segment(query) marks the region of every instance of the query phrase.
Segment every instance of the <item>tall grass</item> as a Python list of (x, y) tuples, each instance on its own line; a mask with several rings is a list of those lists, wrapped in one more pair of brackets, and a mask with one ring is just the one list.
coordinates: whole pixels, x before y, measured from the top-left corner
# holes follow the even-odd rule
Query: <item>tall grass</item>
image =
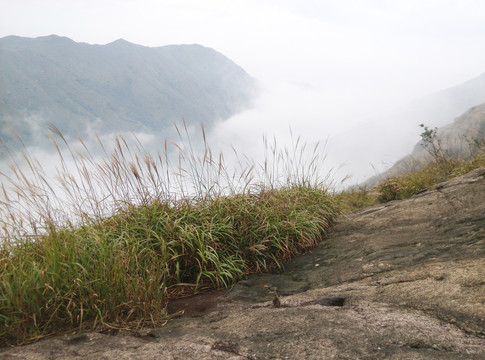
[(229, 287), (248, 273), (276, 270), (292, 257), (314, 246), (322, 238), (339, 211), (334, 199), (329, 196), (325, 185), (319, 176), (323, 159), (317, 146), (310, 149), (297, 138), (292, 148), (278, 148), (276, 141), (265, 141), (267, 157), (263, 164), (254, 164), (241, 157), (236, 167), (225, 164), (223, 154), (213, 155), (202, 127), (202, 151), (197, 151), (185, 128), (178, 129), (181, 140), (173, 144), (165, 141), (163, 151), (155, 155), (145, 150), (140, 142), (129, 143), (124, 137), (117, 137), (111, 149), (98, 137), (98, 145), (104, 156), (96, 157), (87, 143), (80, 139), (75, 147), (55, 128), (51, 128), (53, 143), (58, 155), (57, 181), (53, 181), (38, 161), (24, 149), (22, 155), (26, 168), (14, 162), (11, 167), (11, 175), (3, 177), (0, 222), (3, 240), (0, 249), (0, 344), (20, 344), (51, 334), (71, 329), (115, 328), (141, 326), (147, 322), (158, 323), (165, 318), (167, 301), (171, 298), (192, 294), (205, 289)]

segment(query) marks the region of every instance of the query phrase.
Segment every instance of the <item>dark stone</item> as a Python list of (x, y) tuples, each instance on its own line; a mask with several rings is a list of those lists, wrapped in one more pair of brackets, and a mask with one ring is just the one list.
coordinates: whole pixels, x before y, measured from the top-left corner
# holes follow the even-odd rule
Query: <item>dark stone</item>
[(344, 306), (345, 302), (346, 299), (342, 297), (331, 297), (329, 298), (323, 298), (317, 302), (319, 304), (323, 306), (335, 306), (340, 307)]
[(225, 340), (218, 340), (211, 346), (212, 350), (217, 350), (238, 355), (239, 355), (239, 346), (236, 342), (229, 340), (223, 341)]
[(70, 336), (66, 339), (68, 343), (73, 344), (88, 340), (89, 340), (88, 336), (84, 333), (79, 333), (81, 334), (77, 334)]

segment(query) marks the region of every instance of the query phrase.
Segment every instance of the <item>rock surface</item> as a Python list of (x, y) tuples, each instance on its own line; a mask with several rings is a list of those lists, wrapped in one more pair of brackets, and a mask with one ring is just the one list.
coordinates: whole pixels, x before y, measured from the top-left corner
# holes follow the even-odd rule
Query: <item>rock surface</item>
[(326, 240), (307, 255), (296, 258), (288, 264), (284, 273), (253, 275), (240, 282), (230, 292), (217, 292), (175, 301), (169, 305), (173, 313), (183, 309), (184, 315), (157, 329), (143, 329), (135, 336), (127, 334), (110, 335), (95, 333), (50, 338), (22, 347), (0, 349), (0, 359), (318, 359), (485, 359), (485, 167), (403, 201), (397, 201), (364, 209), (342, 217)]

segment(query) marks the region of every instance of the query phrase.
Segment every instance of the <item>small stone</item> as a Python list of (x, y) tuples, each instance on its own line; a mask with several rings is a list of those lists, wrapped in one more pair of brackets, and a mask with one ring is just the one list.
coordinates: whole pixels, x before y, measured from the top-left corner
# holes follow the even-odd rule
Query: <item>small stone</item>
[(88, 335), (84, 333), (79, 333), (81, 334), (76, 334), (68, 337), (67, 340), (68, 342), (72, 344), (89, 340)]
[(211, 348), (214, 350), (220, 351), (228, 353), (232, 353), (238, 355), (239, 355), (239, 345), (237, 342), (229, 340), (217, 340), (219, 341), (215, 341)]

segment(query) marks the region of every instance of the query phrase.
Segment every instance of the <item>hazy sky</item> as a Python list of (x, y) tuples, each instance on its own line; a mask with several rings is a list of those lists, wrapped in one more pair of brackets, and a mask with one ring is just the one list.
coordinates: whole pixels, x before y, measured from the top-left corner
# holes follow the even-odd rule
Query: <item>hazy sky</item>
[(233, 135), (225, 137), (243, 144), (242, 135), (248, 126), (259, 127), (262, 132), (280, 134), (290, 126), (311, 139), (325, 139), (357, 123), (383, 111), (445, 88), (456, 85), (485, 72), (485, 1), (479, 0), (253, 0), (0, 0), (0, 37), (11, 35), (34, 37), (55, 34), (66, 36), (78, 42), (105, 44), (120, 38), (139, 44), (150, 46), (185, 43), (198, 43), (218, 50), (243, 67), (249, 74), (262, 81), (267, 90), (258, 104), (257, 110), (240, 115), (221, 128)]

